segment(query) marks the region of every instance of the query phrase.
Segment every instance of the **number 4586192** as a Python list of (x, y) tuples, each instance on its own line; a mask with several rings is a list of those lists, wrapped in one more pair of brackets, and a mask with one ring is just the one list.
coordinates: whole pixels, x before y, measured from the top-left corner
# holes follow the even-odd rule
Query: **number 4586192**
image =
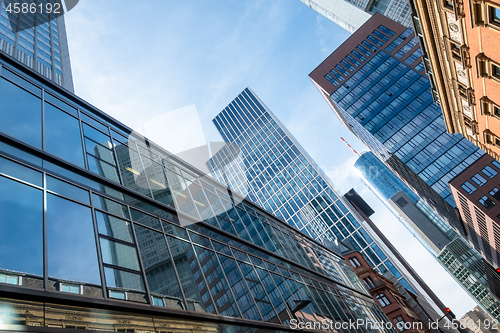
[(17, 14), (21, 13), (25, 14), (29, 13), (33, 14), (37, 13), (49, 13), (60, 14), (61, 7), (61, 3), (55, 3), (53, 4), (49, 3), (41, 4), (43, 3), (38, 4), (32, 3), (26, 3), (9, 3), (6, 8), (6, 12)]

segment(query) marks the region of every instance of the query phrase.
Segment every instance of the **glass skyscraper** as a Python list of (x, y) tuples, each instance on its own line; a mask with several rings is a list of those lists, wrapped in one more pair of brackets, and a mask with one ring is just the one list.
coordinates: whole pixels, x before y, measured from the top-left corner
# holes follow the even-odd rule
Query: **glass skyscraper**
[(329, 179), (288, 131), (254, 93), (247, 87), (221, 112), (214, 118), (213, 122), (223, 138), (229, 145), (216, 153), (208, 163), (214, 177), (220, 181), (228, 184), (231, 190), (241, 194), (282, 218), (291, 225), (321, 242), (348, 241), (354, 248), (362, 253), (372, 266), (382, 273), (389, 271), (408, 289), (425, 297), (426, 294), (412, 276), (417, 273), (408, 271), (376, 234), (342, 196), (338, 195)]
[(363, 0), (299, 0), (311, 8), (348, 31), (352, 33), (365, 23), (374, 13), (380, 13), (407, 27), (412, 27), (409, 2), (405, 0), (379, 0), (375, 1)]
[(363, 29), (354, 34), (311, 73), (310, 77), (338, 116), (361, 140), (423, 199), (431, 205), (458, 231), (463, 234), (463, 229), (454, 212), (455, 205), (448, 182), (485, 153), (460, 135), (447, 133), (440, 107), (434, 103), (429, 81), (425, 75), (418, 40), (413, 31), (377, 13), (364, 25)]
[[(189, 165), (66, 90), (62, 89), (6, 55), (0, 53), (0, 212), (0, 330), (31, 332), (53, 332), (58, 329), (133, 332), (291, 332), (291, 323), (322, 322), (342, 323), (359, 319), (380, 322), (388, 321), (364, 286), (342, 258), (327, 248)], [(396, 332), (385, 327), (378, 329), (339, 329), (334, 332)]]
[(355, 166), (361, 173), (367, 185), (393, 213), (440, 263), (445, 269), (462, 287), (471, 297), (495, 318), (500, 318), (500, 302), (494, 295), (489, 287), (488, 276), (480, 254), (475, 250), (459, 235), (452, 229), (450, 225), (423, 200), (418, 197), (410, 188), (372, 152), (364, 152), (356, 161)]
[[(0, 0), (0, 52), (7, 54), (57, 84), (72, 92), (74, 91), (65, 24), (63, 15), (57, 15), (52, 12), (22, 13), (24, 12), (14, 13), (12, 3), (18, 3), (20, 1)], [(25, 3), (34, 3), (38, 9), (43, 8), (48, 4), (53, 6), (55, 0), (32, 0)]]

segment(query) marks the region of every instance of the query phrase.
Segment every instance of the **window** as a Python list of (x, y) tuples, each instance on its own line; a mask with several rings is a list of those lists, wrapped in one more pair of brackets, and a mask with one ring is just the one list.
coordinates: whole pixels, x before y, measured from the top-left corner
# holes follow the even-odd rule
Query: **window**
[(153, 305), (164, 307), (165, 306), (165, 302), (164, 302), (163, 298), (159, 298), (159, 297), (152, 296), (152, 299)]
[(497, 200), (500, 200), (500, 190), (496, 187), (495, 187), (488, 193), (492, 196)]
[(500, 162), (498, 160), (494, 160), (493, 162), (492, 160), (492, 164), (499, 169), (500, 169)]
[(354, 258), (350, 258), (349, 261), (353, 267), (360, 267), (361, 265), (357, 257), (352, 257)]
[(477, 173), (471, 178), (478, 186), (482, 186), (487, 183), (486, 179), (481, 176), (481, 175)]
[(71, 293), (76, 294), (81, 294), (81, 289), (79, 285), (75, 285), (63, 283), (60, 283), (59, 286), (59, 290), (63, 292)]
[(363, 280), (364, 282), (368, 288), (368, 289), (372, 289), (375, 288), (375, 285), (371, 277), (367, 276), (369, 277), (363, 278)]
[(472, 194), (475, 190), (476, 192), (476, 187), (473, 185), (468, 181), (461, 185), (461, 186), (468, 194)]
[(3, 283), (15, 285), (20, 285), (22, 280), (20, 277), (8, 275), (0, 274), (0, 283)]
[(124, 300), (127, 299), (126, 294), (125, 292), (122, 292), (114, 290), (109, 290), (109, 297), (111, 298), (120, 299)]
[(456, 44), (452, 42), (450, 42), (450, 47), (453, 58), (459, 61), (461, 61), (462, 60), (461, 51), (460, 47)]
[(479, 199), (479, 201), (486, 209), (490, 209), (496, 204), (486, 195)]
[(406, 330), (405, 325), (406, 324), (404, 320), (401, 316), (396, 316), (398, 317), (393, 318), (393, 321), (399, 331), (402, 332)]
[(496, 78), (500, 79), (500, 66), (498, 66), (494, 64), (490, 65), (492, 66), (492, 76)]
[(490, 23), (493, 23), (500, 24), (500, 8), (493, 7), (489, 7), (489, 19)]
[(484, 174), (491, 179), (492, 178), (498, 174), (494, 169), (489, 166), (486, 166), (481, 170), (483, 173)]
[(451, 0), (444, 0), (444, 7), (446, 8), (453, 9), (454, 7), (453, 1)]
[(385, 295), (386, 294), (381, 293), (376, 296), (377, 300), (379, 301), (383, 308), (384, 307), (388, 305), (391, 304)]

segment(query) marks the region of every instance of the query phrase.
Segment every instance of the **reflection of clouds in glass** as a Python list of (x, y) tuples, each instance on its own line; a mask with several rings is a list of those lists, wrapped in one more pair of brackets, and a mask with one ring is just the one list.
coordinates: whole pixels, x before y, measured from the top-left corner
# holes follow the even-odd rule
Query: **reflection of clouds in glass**
[(53, 195), (47, 194), (47, 229), (48, 251), (48, 262), (49, 276), (59, 278), (64, 280), (100, 284), (100, 278), (97, 260), (95, 239), (91, 212), (90, 208), (86, 207)]

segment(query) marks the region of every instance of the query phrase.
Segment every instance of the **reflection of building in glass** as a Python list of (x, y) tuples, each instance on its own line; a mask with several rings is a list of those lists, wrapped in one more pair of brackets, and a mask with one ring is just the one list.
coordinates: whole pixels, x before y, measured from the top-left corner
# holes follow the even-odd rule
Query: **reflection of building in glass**
[[(388, 320), (340, 256), (197, 170), (65, 90), (49, 84), (47, 80), (0, 54), (0, 112), (4, 121), (0, 122), (0, 248), (0, 282), (2, 322), (10, 330), (31, 332), (30, 326), (38, 326), (41, 331), (59, 328), (74, 329), (159, 332), (191, 330), (195, 332), (206, 331), (243, 332), (263, 330), (288, 332), (291, 319), (319, 322), (324, 319), (340, 322), (360, 319), (381, 322)], [(307, 301), (307, 305), (296, 311), (297, 301)]]
[[(37, 8), (45, 8), (47, 3), (53, 4), (55, 0), (14, 1), (10, 0), (0, 0), (0, 52), (7, 54), (68, 90), (73, 92), (73, 84), (65, 25), (63, 14), (56, 17), (55, 13), (42, 13), (39, 11), (35, 13), (21, 11), (16, 14), (12, 6), (15, 3), (36, 3)], [(9, 4), (11, 5), (10, 11), (6, 11)]]
[[(389, 270), (396, 276), (405, 287), (424, 297), (431, 298), (430, 290), (425, 291), (417, 274), (398, 257), (387, 243), (381, 240), (372, 227), (367, 224), (359, 214), (352, 209), (346, 199), (339, 196), (328, 178), (296, 140), (256, 95), (247, 87), (221, 112), (212, 120), (225, 141), (239, 146), (239, 150), (232, 147), (218, 151), (208, 163), (214, 177), (230, 186), (231, 190), (244, 194), (250, 199), (312, 237), (324, 243), (345, 240), (362, 253), (376, 270), (383, 273)], [(233, 156), (234, 152), (239, 153), (239, 158)], [(226, 161), (238, 161), (230, 164)]]

